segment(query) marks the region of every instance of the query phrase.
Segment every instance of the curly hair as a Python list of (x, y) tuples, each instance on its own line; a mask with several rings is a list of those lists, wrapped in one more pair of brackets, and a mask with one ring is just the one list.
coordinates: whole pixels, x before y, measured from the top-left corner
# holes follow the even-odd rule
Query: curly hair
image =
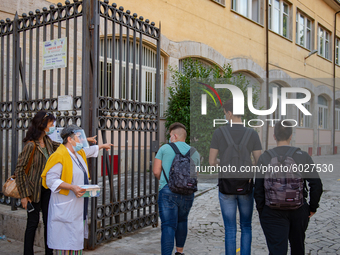
[(45, 131), (44, 130), (47, 126), (47, 124), (51, 121), (55, 121), (56, 119), (54, 115), (53, 114), (46, 111), (40, 111), (35, 114), (35, 115), (31, 122), (25, 137), (23, 140), (23, 142), (38, 140)]

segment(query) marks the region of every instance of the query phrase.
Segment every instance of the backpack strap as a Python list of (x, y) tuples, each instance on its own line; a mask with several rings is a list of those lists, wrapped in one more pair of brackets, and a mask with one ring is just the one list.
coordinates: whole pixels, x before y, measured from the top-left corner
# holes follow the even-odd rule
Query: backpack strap
[(181, 153), (178, 148), (175, 144), (176, 143), (169, 143), (169, 144), (176, 154), (181, 154)]
[(228, 144), (229, 145), (233, 145), (234, 143), (234, 142), (231, 136), (229, 131), (228, 130), (226, 125), (225, 127), (221, 127), (221, 130)]
[(279, 157), (279, 156), (274, 149), (270, 149), (266, 151), (269, 155), (271, 158)]
[(293, 147), (289, 148), (290, 149), (286, 152), (285, 156), (290, 157), (292, 158), (296, 151), (300, 150), (300, 148), (296, 147)]
[(169, 182), (164, 169), (162, 166), (162, 171), (166, 180), (167, 184)]
[(246, 145), (248, 142), (252, 134), (253, 130), (249, 128), (247, 128), (244, 134), (240, 143), (240, 145)]
[(185, 157), (189, 156), (189, 153), (191, 158), (193, 154), (197, 151), (194, 147), (190, 147), (190, 148), (186, 154), (183, 156)]

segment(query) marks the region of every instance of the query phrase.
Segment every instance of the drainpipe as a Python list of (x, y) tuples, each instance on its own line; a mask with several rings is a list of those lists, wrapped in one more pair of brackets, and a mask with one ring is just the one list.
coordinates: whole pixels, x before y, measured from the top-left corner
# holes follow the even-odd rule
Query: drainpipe
[[(269, 2), (270, 1), (266, 0), (266, 14), (265, 12), (266, 20), (266, 102), (267, 108), (265, 109), (269, 109), (270, 108), (269, 95), (269, 12), (268, 10), (269, 6)], [(267, 130), (266, 139), (266, 144), (265, 149), (268, 150), (269, 136), (269, 123), (270, 122), (266, 121), (266, 132)]]
[(340, 11), (337, 11), (334, 16), (334, 53), (333, 70), (333, 131), (333, 139), (332, 143), (333, 147), (333, 156), (335, 153), (335, 116), (335, 95), (336, 77), (336, 40), (336, 23), (337, 25), (336, 18), (338, 13), (340, 13)]

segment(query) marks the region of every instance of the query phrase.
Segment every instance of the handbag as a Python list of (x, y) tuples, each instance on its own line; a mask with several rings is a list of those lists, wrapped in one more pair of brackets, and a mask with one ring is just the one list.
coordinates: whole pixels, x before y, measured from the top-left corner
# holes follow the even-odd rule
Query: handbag
[[(5, 196), (19, 199), (21, 198), (16, 184), (16, 178), (15, 174), (10, 177), (7, 180), (4, 184), (2, 188), (2, 192)], [(36, 145), (33, 141), (34, 147), (28, 163), (25, 170), (25, 174), (27, 175), (33, 160), (34, 153), (35, 151)]]

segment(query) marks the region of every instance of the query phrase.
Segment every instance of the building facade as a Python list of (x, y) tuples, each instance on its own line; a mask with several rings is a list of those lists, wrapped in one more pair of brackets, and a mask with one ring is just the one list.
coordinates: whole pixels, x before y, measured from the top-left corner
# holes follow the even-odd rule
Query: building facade
[[(261, 95), (259, 106), (266, 108), (267, 93), (266, 86), (266, 69), (268, 64), (269, 72), (269, 89), (268, 94), (271, 101), (273, 88), (290, 87), (300, 87), (308, 89), (311, 93), (311, 100), (304, 106), (311, 112), (312, 116), (305, 116), (295, 107), (288, 108), (288, 116), (282, 116), (279, 108), (270, 118), (296, 119), (297, 127), (294, 132), (293, 144), (307, 151), (312, 155), (333, 153), (333, 132), (336, 149), (340, 144), (340, 62), (339, 58), (340, 36), (340, 20), (335, 28), (335, 13), (340, 10), (340, 3), (336, 0), (268, 0), (268, 9), (264, 0), (150, 0), (142, 2), (135, 0), (116, 0), (116, 4), (133, 13), (142, 14), (155, 23), (161, 22), (162, 41), (161, 48), (161, 84), (160, 95), (161, 135), (160, 143), (165, 142), (164, 113), (167, 107), (168, 87), (172, 85), (169, 66), (180, 68), (182, 60), (189, 58), (198, 59), (207, 64), (222, 66), (230, 63), (235, 75), (241, 73), (250, 81), (260, 85)], [(142, 58), (142, 90), (133, 92), (137, 95), (141, 93), (142, 102), (155, 102), (156, 70), (156, 47), (151, 41), (143, 41)], [(10, 5), (2, 2), (1, 19), (13, 18), (15, 11), (24, 12), (59, 2), (51, 0), (51, 3), (46, 1), (17, 1)], [(264, 144), (268, 138), (268, 147), (276, 145), (273, 139), (273, 127), (259, 129), (261, 139)], [(108, 52), (106, 71), (112, 73), (118, 63), (118, 59), (110, 59), (113, 53)], [(123, 86), (128, 86), (134, 78), (131, 62), (125, 61), (123, 65), (125, 69), (129, 68), (129, 81), (124, 78)], [(126, 89), (122, 89), (124, 99), (131, 97), (132, 91), (126, 94)], [(109, 35), (108, 46), (113, 40), (118, 40), (116, 35)], [(104, 91), (106, 85), (100, 79), (100, 91)], [(125, 40), (123, 51), (130, 47)], [(266, 19), (266, 10), (268, 10), (268, 27)], [(280, 105), (280, 93), (277, 101)], [(103, 45), (100, 50), (103, 56)], [(104, 69), (102, 62), (101, 75)], [(266, 39), (268, 28), (268, 41)]]

